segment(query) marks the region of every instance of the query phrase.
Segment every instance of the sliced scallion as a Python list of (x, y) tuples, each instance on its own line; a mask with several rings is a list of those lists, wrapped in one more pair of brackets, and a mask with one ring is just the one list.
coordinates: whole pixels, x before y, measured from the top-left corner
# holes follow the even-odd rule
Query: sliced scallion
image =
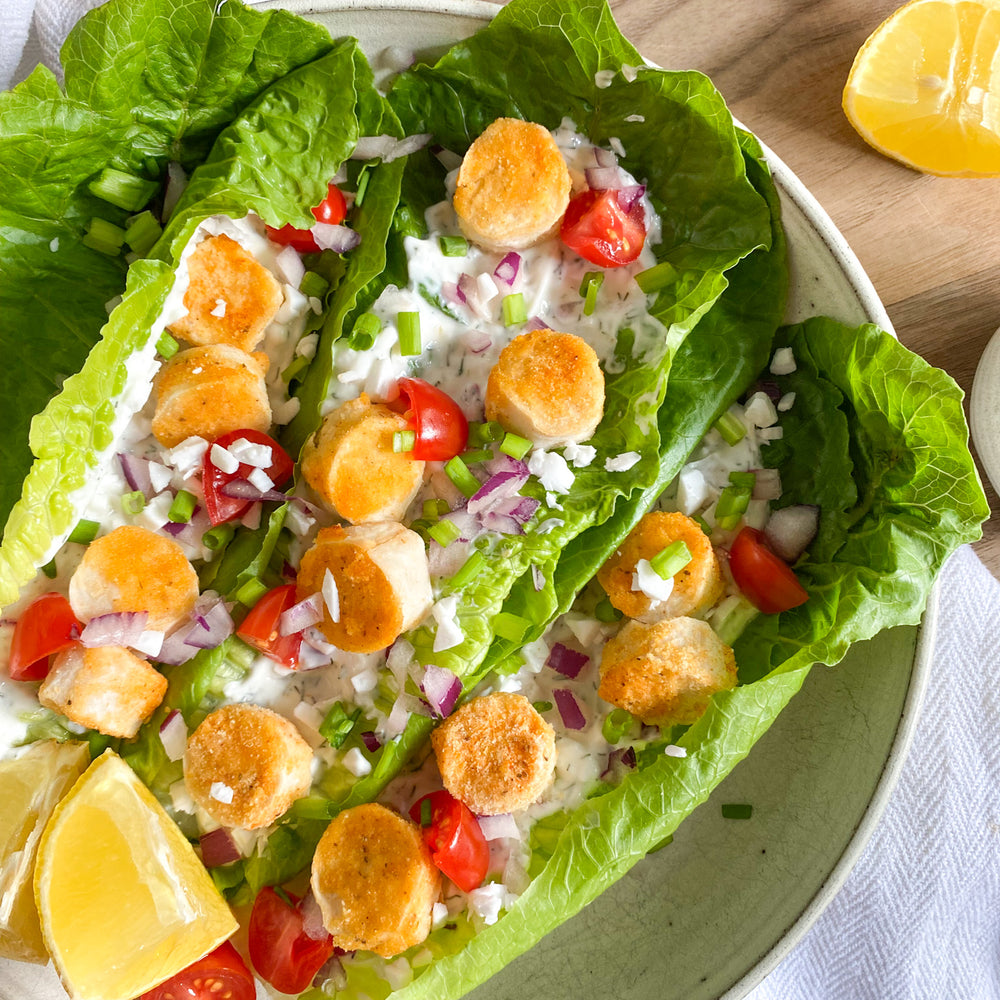
[(747, 509), (752, 492), (751, 488), (742, 486), (730, 485), (721, 492), (716, 505), (716, 521), (723, 529), (728, 530), (736, 526), (740, 519)]
[(323, 298), (329, 288), (329, 282), (321, 275), (314, 271), (306, 271), (300, 283), (299, 289), (302, 294), (308, 297)]
[(429, 827), (432, 822), (432, 804), (430, 798), (425, 798), (421, 800), (420, 809), (420, 827)]
[(442, 255), (446, 257), (463, 257), (467, 256), (468, 250), (468, 242), (463, 236), (453, 236), (443, 235), (439, 237), (439, 245)]
[(365, 166), (361, 170), (358, 176), (357, 184), (354, 202), (354, 207), (360, 207), (364, 202), (370, 175), (369, 169)]
[(614, 606), (608, 598), (604, 598), (595, 605), (594, 614), (596, 619), (604, 623), (612, 623), (618, 621), (623, 617), (622, 613)]
[(502, 300), (502, 310), (503, 322), (505, 326), (513, 326), (523, 324), (528, 320), (527, 311), (522, 292), (516, 292), (504, 296)]
[(678, 272), (674, 266), (668, 262), (664, 261), (635, 275), (636, 282), (644, 293), (651, 294), (671, 284), (676, 280)]
[(495, 635), (515, 643), (521, 642), (525, 638), (531, 623), (522, 617), (508, 612), (499, 612), (493, 619), (493, 627)]
[(552, 710), (554, 706), (551, 701), (537, 701), (532, 703), (533, 708), (540, 714)]
[(478, 551), (474, 551), (459, 570), (452, 576), (449, 582), (452, 589), (460, 589), (473, 580), (485, 566), (485, 558), (482, 553)]
[(423, 501), (422, 516), (426, 518), (435, 518), (440, 517), (448, 513), (450, 509), (448, 502), (440, 498), (434, 498)]
[(179, 490), (173, 500), (168, 512), (168, 519), (173, 523), (188, 523), (197, 505), (197, 499), (195, 495), (185, 490)]
[(652, 569), (663, 579), (669, 579), (679, 572), (691, 562), (692, 557), (689, 549), (683, 540), (677, 540), (667, 546), (649, 560)]
[(505, 454), (515, 459), (521, 460), (530, 450), (533, 442), (518, 435), (509, 432), (504, 435), (503, 440), (498, 449)]
[(123, 495), (121, 501), (123, 510), (130, 515), (137, 515), (142, 512), (146, 503), (146, 499), (144, 493), (140, 490), (135, 490)]
[(303, 355), (297, 355), (288, 366), (281, 371), (281, 378), (286, 384), (289, 383), (308, 367), (309, 359)]
[(420, 321), (420, 314), (416, 311), (400, 311), (397, 315), (397, 326), (400, 354), (405, 357), (410, 356), (418, 356), (422, 351)]
[(748, 488), (752, 491), (756, 482), (756, 474), (753, 472), (731, 471), (729, 474), (729, 482), (734, 485), (739, 487)]
[(247, 607), (253, 607), (270, 589), (263, 581), (258, 578), (254, 577), (244, 583), (237, 591), (235, 595), (237, 601)]
[(150, 211), (145, 211), (131, 218), (125, 232), (125, 241), (132, 250), (143, 257), (152, 249), (162, 233), (162, 227)]
[(85, 234), (82, 238), (82, 243), (92, 249), (110, 256), (116, 256), (120, 254), (122, 246), (125, 240), (125, 230), (109, 221), (95, 217), (91, 221)]
[(397, 453), (404, 453), (413, 451), (415, 444), (416, 436), (414, 431), (409, 430), (397, 431), (393, 433), (393, 451)]
[(720, 434), (728, 445), (733, 446), (743, 439), (746, 434), (746, 429), (743, 423), (734, 415), (728, 411), (719, 418), (714, 427)]
[(382, 321), (374, 313), (363, 313), (354, 323), (349, 339), (350, 346), (357, 351), (362, 351), (370, 349), (382, 328)]
[(635, 718), (627, 710), (620, 708), (613, 708), (606, 717), (602, 725), (602, 735), (608, 744), (617, 744), (631, 729)]
[(88, 184), (89, 191), (97, 197), (129, 212), (137, 212), (144, 207), (159, 188), (159, 183), (142, 178), (111, 167), (106, 167), (99, 176)]
[(54, 558), (40, 568), (48, 579), (54, 579), (57, 575), (58, 572), (55, 558)]
[(604, 272), (586, 272), (580, 286), (579, 293), (584, 299), (583, 314), (589, 316), (595, 312), (598, 293), (604, 281)]
[(179, 350), (179, 343), (172, 335), (164, 331), (158, 339), (156, 347), (157, 352), (163, 359), (168, 359), (174, 356)]
[(504, 434), (502, 426), (496, 421), (488, 422), (469, 422), (469, 443), (478, 446), (496, 442), (501, 440)]
[(202, 536), (202, 544), (211, 551), (218, 551), (224, 548), (235, 533), (235, 527), (230, 521), (213, 527), (204, 532)]
[(428, 529), (428, 535), (436, 541), (443, 547), (445, 547), (460, 537), (461, 531), (454, 521), (446, 520), (440, 520)]
[(491, 460), (494, 456), (492, 451), (488, 449), (474, 449), (462, 453), (461, 456), (466, 465), (470, 465), (480, 463)]
[(95, 539), (100, 527), (99, 523), (93, 520), (81, 519), (74, 528), (68, 537), (68, 541), (80, 544), (88, 544)]
[(706, 536), (710, 536), (712, 533), (712, 527), (700, 514), (694, 514), (692, 518), (699, 526)]
[(480, 482), (471, 472), (459, 456), (455, 456), (445, 463), (444, 469), (450, 480), (465, 496), (471, 498), (480, 488)]

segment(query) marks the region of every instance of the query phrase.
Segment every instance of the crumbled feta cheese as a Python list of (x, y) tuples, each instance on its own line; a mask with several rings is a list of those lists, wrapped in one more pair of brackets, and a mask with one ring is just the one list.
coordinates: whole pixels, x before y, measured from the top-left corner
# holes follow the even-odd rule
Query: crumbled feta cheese
[(532, 453), (528, 461), (529, 472), (539, 479), (544, 489), (557, 493), (565, 493), (569, 491), (575, 480), (575, 475), (569, 467), (563, 456), (555, 452), (548, 452), (543, 449), (536, 449)]
[(437, 652), (448, 649), (460, 644), (464, 639), (464, 634), (457, 620), (458, 594), (453, 594), (441, 599), (432, 606), (431, 613), (438, 626), (435, 635), (432, 651)]
[(626, 158), (626, 151), (620, 139), (616, 135), (608, 138), (608, 143), (618, 156), (622, 158)]
[(208, 444), (206, 440), (197, 436), (187, 438), (167, 453), (167, 460), (183, 479), (189, 478), (200, 470)]
[(226, 474), (232, 474), (238, 471), (240, 463), (238, 459), (226, 448), (216, 443), (211, 446), (210, 455), (210, 460), (213, 465), (222, 472)]
[(469, 892), (469, 904), (474, 913), (480, 917), (487, 926), (497, 923), (501, 909), (509, 905), (507, 892), (502, 883), (490, 883)]
[(233, 789), (222, 782), (217, 781), (212, 783), (210, 790), (210, 797), (222, 803), (227, 804), (232, 803), (233, 797)]
[(221, 298), (217, 298), (215, 307), (210, 311), (210, 315), (221, 318), (226, 315), (227, 304), (225, 300)]
[(775, 375), (785, 375), (793, 373), (797, 368), (792, 348), (790, 347), (784, 347), (776, 350), (772, 358), (769, 368), (770, 372)]
[(375, 671), (370, 669), (366, 669), (359, 672), (351, 677), (351, 685), (358, 694), (372, 692), (377, 687), (377, 675)]
[(161, 463), (152, 461), (148, 463), (148, 470), (153, 493), (159, 493), (166, 489), (170, 483), (173, 475), (172, 471)]
[(708, 483), (705, 476), (701, 470), (686, 466), (679, 474), (676, 500), (678, 508), (685, 514), (689, 516), (702, 507), (708, 499)]
[(350, 773), (357, 777), (362, 777), (370, 773), (372, 769), (372, 765), (358, 748), (354, 747), (347, 751), (342, 758), (342, 764)]
[(784, 394), (777, 403), (777, 410), (780, 412), (786, 412), (791, 409), (794, 404), (796, 394), (793, 390)]
[(521, 656), (526, 667), (534, 673), (538, 673), (546, 663), (550, 651), (548, 645), (544, 639), (540, 638), (524, 645), (521, 649)]
[(49, 247), (50, 251), (54, 253), (58, 251), (59, 247), (59, 237), (55, 237), (49, 242)]
[(748, 401), (744, 410), (745, 417), (757, 428), (769, 428), (777, 422), (777, 412), (773, 403), (767, 394), (763, 392), (756, 392)]
[(633, 82), (637, 77), (639, 67), (627, 64), (623, 64), (621, 70), (624, 79), (628, 82)]
[(449, 911), (447, 905), (441, 902), (435, 902), (432, 907), (432, 925), (435, 930), (444, 924), (449, 919)]
[(641, 592), (654, 601), (665, 601), (670, 597), (674, 586), (674, 578), (670, 577), (666, 579), (662, 578), (653, 568), (648, 560), (639, 559), (634, 573), (631, 590)]
[(257, 468), (266, 469), (272, 464), (273, 456), (273, 450), (270, 445), (266, 445), (253, 442), (245, 438), (239, 438), (228, 446), (228, 450), (233, 457), (237, 459), (239, 463), (251, 465)]
[(758, 429), (758, 436), (761, 442), (767, 443), (783, 438), (783, 428), (779, 426), (771, 426)]
[(593, 461), (596, 456), (596, 450), (593, 446), (571, 443), (564, 448), (564, 458), (571, 463), (576, 468), (581, 468), (589, 466)]
[(191, 815), (195, 815), (196, 805), (186, 785), (186, 781), (182, 778), (171, 784), (168, 790), (173, 808), (177, 811)]
[(615, 70), (601, 70), (595, 73), (594, 79), (595, 86), (601, 89), (605, 89), (610, 86), (614, 78), (615, 74)]
[(644, 115), (638, 114), (632, 114), (625, 117), (624, 121), (635, 123), (644, 123), (645, 119)]
[(627, 471), (640, 461), (640, 456), (638, 452), (628, 452), (606, 459), (604, 467), (607, 472), (620, 472)]
[(322, 586), (322, 593), (324, 601), (331, 618), (334, 623), (339, 623), (340, 619), (340, 609), (339, 592), (336, 581), (328, 567), (325, 571)]
[(247, 478), (250, 483), (262, 492), (268, 492), (274, 488), (274, 483), (264, 470), (260, 468), (254, 468)]
[(165, 636), (164, 632), (156, 630), (143, 630), (133, 646), (135, 650), (148, 656), (155, 659), (160, 653)]
[(678, 758), (684, 758), (687, 756), (687, 752), (685, 748), (671, 744), (666, 746), (664, 752), (667, 756)]

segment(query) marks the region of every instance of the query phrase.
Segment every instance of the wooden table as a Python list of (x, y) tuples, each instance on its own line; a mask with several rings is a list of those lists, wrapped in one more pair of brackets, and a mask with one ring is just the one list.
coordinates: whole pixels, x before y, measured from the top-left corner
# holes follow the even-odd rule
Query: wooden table
[[(610, 4), (623, 31), (648, 59), (668, 68), (694, 68), (709, 74), (737, 117), (780, 156), (819, 200), (855, 251), (881, 297), (902, 343), (952, 375), (968, 396), (981, 352), (1000, 323), (1000, 179), (949, 179), (920, 174), (874, 152), (853, 130), (841, 111), (841, 93), (856, 52), (879, 23), (900, 4), (892, 0), (616, 0)], [(1000, 577), (1000, 500), (981, 471), (993, 513), (975, 550), (994, 574)]]

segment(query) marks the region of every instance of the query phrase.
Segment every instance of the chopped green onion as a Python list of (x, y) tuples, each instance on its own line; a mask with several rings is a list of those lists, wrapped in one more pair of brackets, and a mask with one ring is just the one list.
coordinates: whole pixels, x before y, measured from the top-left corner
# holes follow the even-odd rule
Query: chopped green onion
[(455, 486), (467, 497), (471, 498), (480, 488), (480, 482), (470, 471), (460, 457), (456, 456), (448, 461), (444, 467), (446, 473)]
[(414, 448), (416, 440), (415, 432), (411, 430), (393, 432), (393, 451), (399, 453), (412, 452)]
[(88, 544), (95, 539), (100, 527), (98, 522), (91, 520), (82, 519), (77, 524), (68, 537), (68, 541), (79, 544)]
[(125, 241), (134, 252), (144, 256), (152, 249), (162, 233), (162, 227), (150, 211), (144, 211), (130, 220), (125, 232)]
[(503, 322), (505, 326), (511, 326), (523, 324), (528, 320), (527, 311), (522, 292), (505, 295), (502, 300), (502, 310)]
[(492, 624), (495, 635), (513, 642), (518, 643), (523, 640), (530, 626), (530, 622), (520, 616), (507, 612), (500, 612), (494, 616)]
[(189, 523), (197, 503), (195, 495), (185, 490), (179, 490), (174, 499), (168, 512), (168, 519), (173, 523)]
[(156, 349), (158, 354), (166, 360), (172, 357), (179, 351), (179, 342), (171, 335), (164, 330), (157, 342)]
[(461, 533), (460, 529), (454, 521), (446, 520), (440, 520), (428, 529), (428, 534), (443, 547), (445, 547), (460, 537)]
[(752, 815), (752, 805), (744, 803), (724, 803), (721, 806), (722, 817), (728, 819), (750, 819)]
[(55, 558), (54, 558), (40, 568), (47, 578), (52, 579), (56, 577), (58, 572)]
[(636, 282), (644, 293), (651, 294), (673, 283), (676, 279), (678, 272), (673, 265), (665, 261), (635, 275)]
[(320, 795), (310, 795), (296, 800), (288, 810), (297, 818), (308, 820), (330, 820), (332, 801)]
[(354, 350), (361, 351), (370, 349), (382, 328), (382, 321), (374, 313), (363, 313), (354, 323), (349, 339), (350, 345)]
[(622, 612), (615, 608), (608, 598), (604, 598), (595, 605), (594, 614), (596, 619), (604, 623), (612, 623), (620, 620), (623, 616)]
[(608, 744), (615, 744), (622, 740), (633, 726), (634, 718), (630, 712), (621, 708), (613, 708), (606, 717), (602, 725), (602, 735)]
[(452, 589), (459, 589), (463, 587), (478, 575), (485, 565), (485, 558), (482, 553), (478, 551), (474, 551), (459, 570), (453, 575), (449, 582)]
[(319, 728), (319, 733), (334, 747), (339, 749), (348, 738), (361, 714), (361, 708), (359, 707), (349, 714), (342, 703), (338, 700), (331, 707)]
[(224, 548), (235, 533), (235, 527), (230, 521), (213, 527), (204, 532), (202, 536), (202, 544), (211, 551), (218, 551)]
[(430, 798), (425, 798), (421, 800), (420, 809), (420, 826), (425, 828), (430, 826), (432, 821), (432, 806)]
[(123, 510), (128, 514), (135, 515), (141, 513), (145, 506), (146, 502), (145, 494), (140, 490), (135, 490), (123, 495), (121, 501)]
[(743, 439), (746, 434), (746, 429), (742, 422), (734, 415), (727, 411), (719, 419), (714, 426), (729, 446), (733, 446)]
[(588, 316), (592, 315), (596, 307), (597, 296), (604, 280), (604, 272), (587, 272), (584, 276), (579, 289), (579, 294), (585, 299), (583, 313)]
[(422, 351), (420, 324), (420, 314), (416, 311), (400, 311), (397, 315), (397, 325), (400, 355), (405, 356), (418, 356)]
[(477, 449), (464, 452), (460, 456), (467, 465), (480, 463), (491, 460), (494, 456), (492, 451), (488, 449)]
[(468, 252), (468, 242), (463, 236), (451, 236), (443, 235), (439, 237), (439, 244), (441, 252), (445, 257), (465, 257)]
[(322, 299), (330, 287), (328, 281), (321, 275), (314, 271), (306, 271), (300, 283), (299, 289), (302, 294), (308, 297), (313, 297)]
[(739, 486), (731, 485), (722, 490), (716, 505), (716, 522), (726, 530), (733, 528), (747, 509), (752, 492), (750, 488)]
[(729, 474), (729, 482), (734, 485), (739, 487), (748, 488), (752, 491), (756, 483), (756, 474), (752, 472), (731, 471)]
[(450, 507), (447, 501), (439, 498), (434, 498), (423, 501), (422, 516), (425, 518), (437, 518), (449, 513)]
[(733, 597), (723, 602), (718, 613), (714, 616), (712, 624), (713, 629), (721, 640), (727, 645), (732, 646), (750, 622), (760, 614), (757, 608), (750, 603), (745, 597)]
[(88, 184), (89, 191), (97, 197), (127, 211), (136, 212), (142, 209), (159, 188), (159, 183), (142, 178), (111, 167), (106, 167), (99, 176)]
[(263, 581), (255, 577), (249, 580), (240, 587), (235, 595), (237, 601), (247, 607), (253, 607), (270, 589)]
[(539, 714), (550, 711), (554, 708), (552, 701), (537, 701), (532, 703), (532, 706)]
[(532, 446), (531, 441), (515, 434), (509, 432), (504, 435), (503, 440), (498, 449), (505, 454), (515, 459), (522, 459), (530, 450)]
[(488, 422), (469, 422), (469, 443), (475, 445), (483, 445), (500, 441), (504, 434), (502, 426), (496, 421)]
[(291, 382), (301, 372), (309, 365), (309, 359), (303, 355), (299, 355), (284, 369), (281, 372), (281, 378), (286, 384)]
[(690, 551), (684, 541), (677, 540), (664, 548), (649, 560), (652, 569), (664, 580), (671, 578), (690, 563), (692, 558)]
[(126, 236), (125, 230), (103, 219), (94, 217), (81, 241), (85, 245), (99, 252), (112, 256), (119, 255)]
[(692, 518), (698, 525), (706, 536), (710, 536), (712, 533), (712, 527), (700, 514), (694, 514)]
[(370, 176), (369, 170), (364, 166), (358, 176), (357, 185), (354, 202), (354, 206), (359, 207), (363, 204)]

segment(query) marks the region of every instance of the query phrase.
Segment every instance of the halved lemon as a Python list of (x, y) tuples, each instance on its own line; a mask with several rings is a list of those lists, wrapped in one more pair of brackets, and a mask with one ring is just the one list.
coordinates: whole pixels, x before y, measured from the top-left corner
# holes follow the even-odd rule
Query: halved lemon
[(76, 742), (45, 741), (35, 744), (18, 758), (0, 762), (0, 873), (0, 955), (17, 960), (44, 963), (48, 961), (48, 953), (43, 942), (33, 891), (33, 876), (37, 847), (46, 823), (59, 800), (83, 772), (91, 760), (87, 744)]
[(970, 176), (1000, 175), (1000, 0), (911, 0), (882, 23), (863, 45), (854, 62), (843, 95), (843, 109), (854, 128), (873, 148), (917, 170), (941, 175)]
[(44, 941), (67, 991), (74, 1000), (97, 1000), (134, 998), (183, 969), (228, 938), (237, 927), (236, 921), (190, 844), (130, 767), (109, 749), (91, 765), (57, 807), (42, 834), (35, 871), (35, 893)]

